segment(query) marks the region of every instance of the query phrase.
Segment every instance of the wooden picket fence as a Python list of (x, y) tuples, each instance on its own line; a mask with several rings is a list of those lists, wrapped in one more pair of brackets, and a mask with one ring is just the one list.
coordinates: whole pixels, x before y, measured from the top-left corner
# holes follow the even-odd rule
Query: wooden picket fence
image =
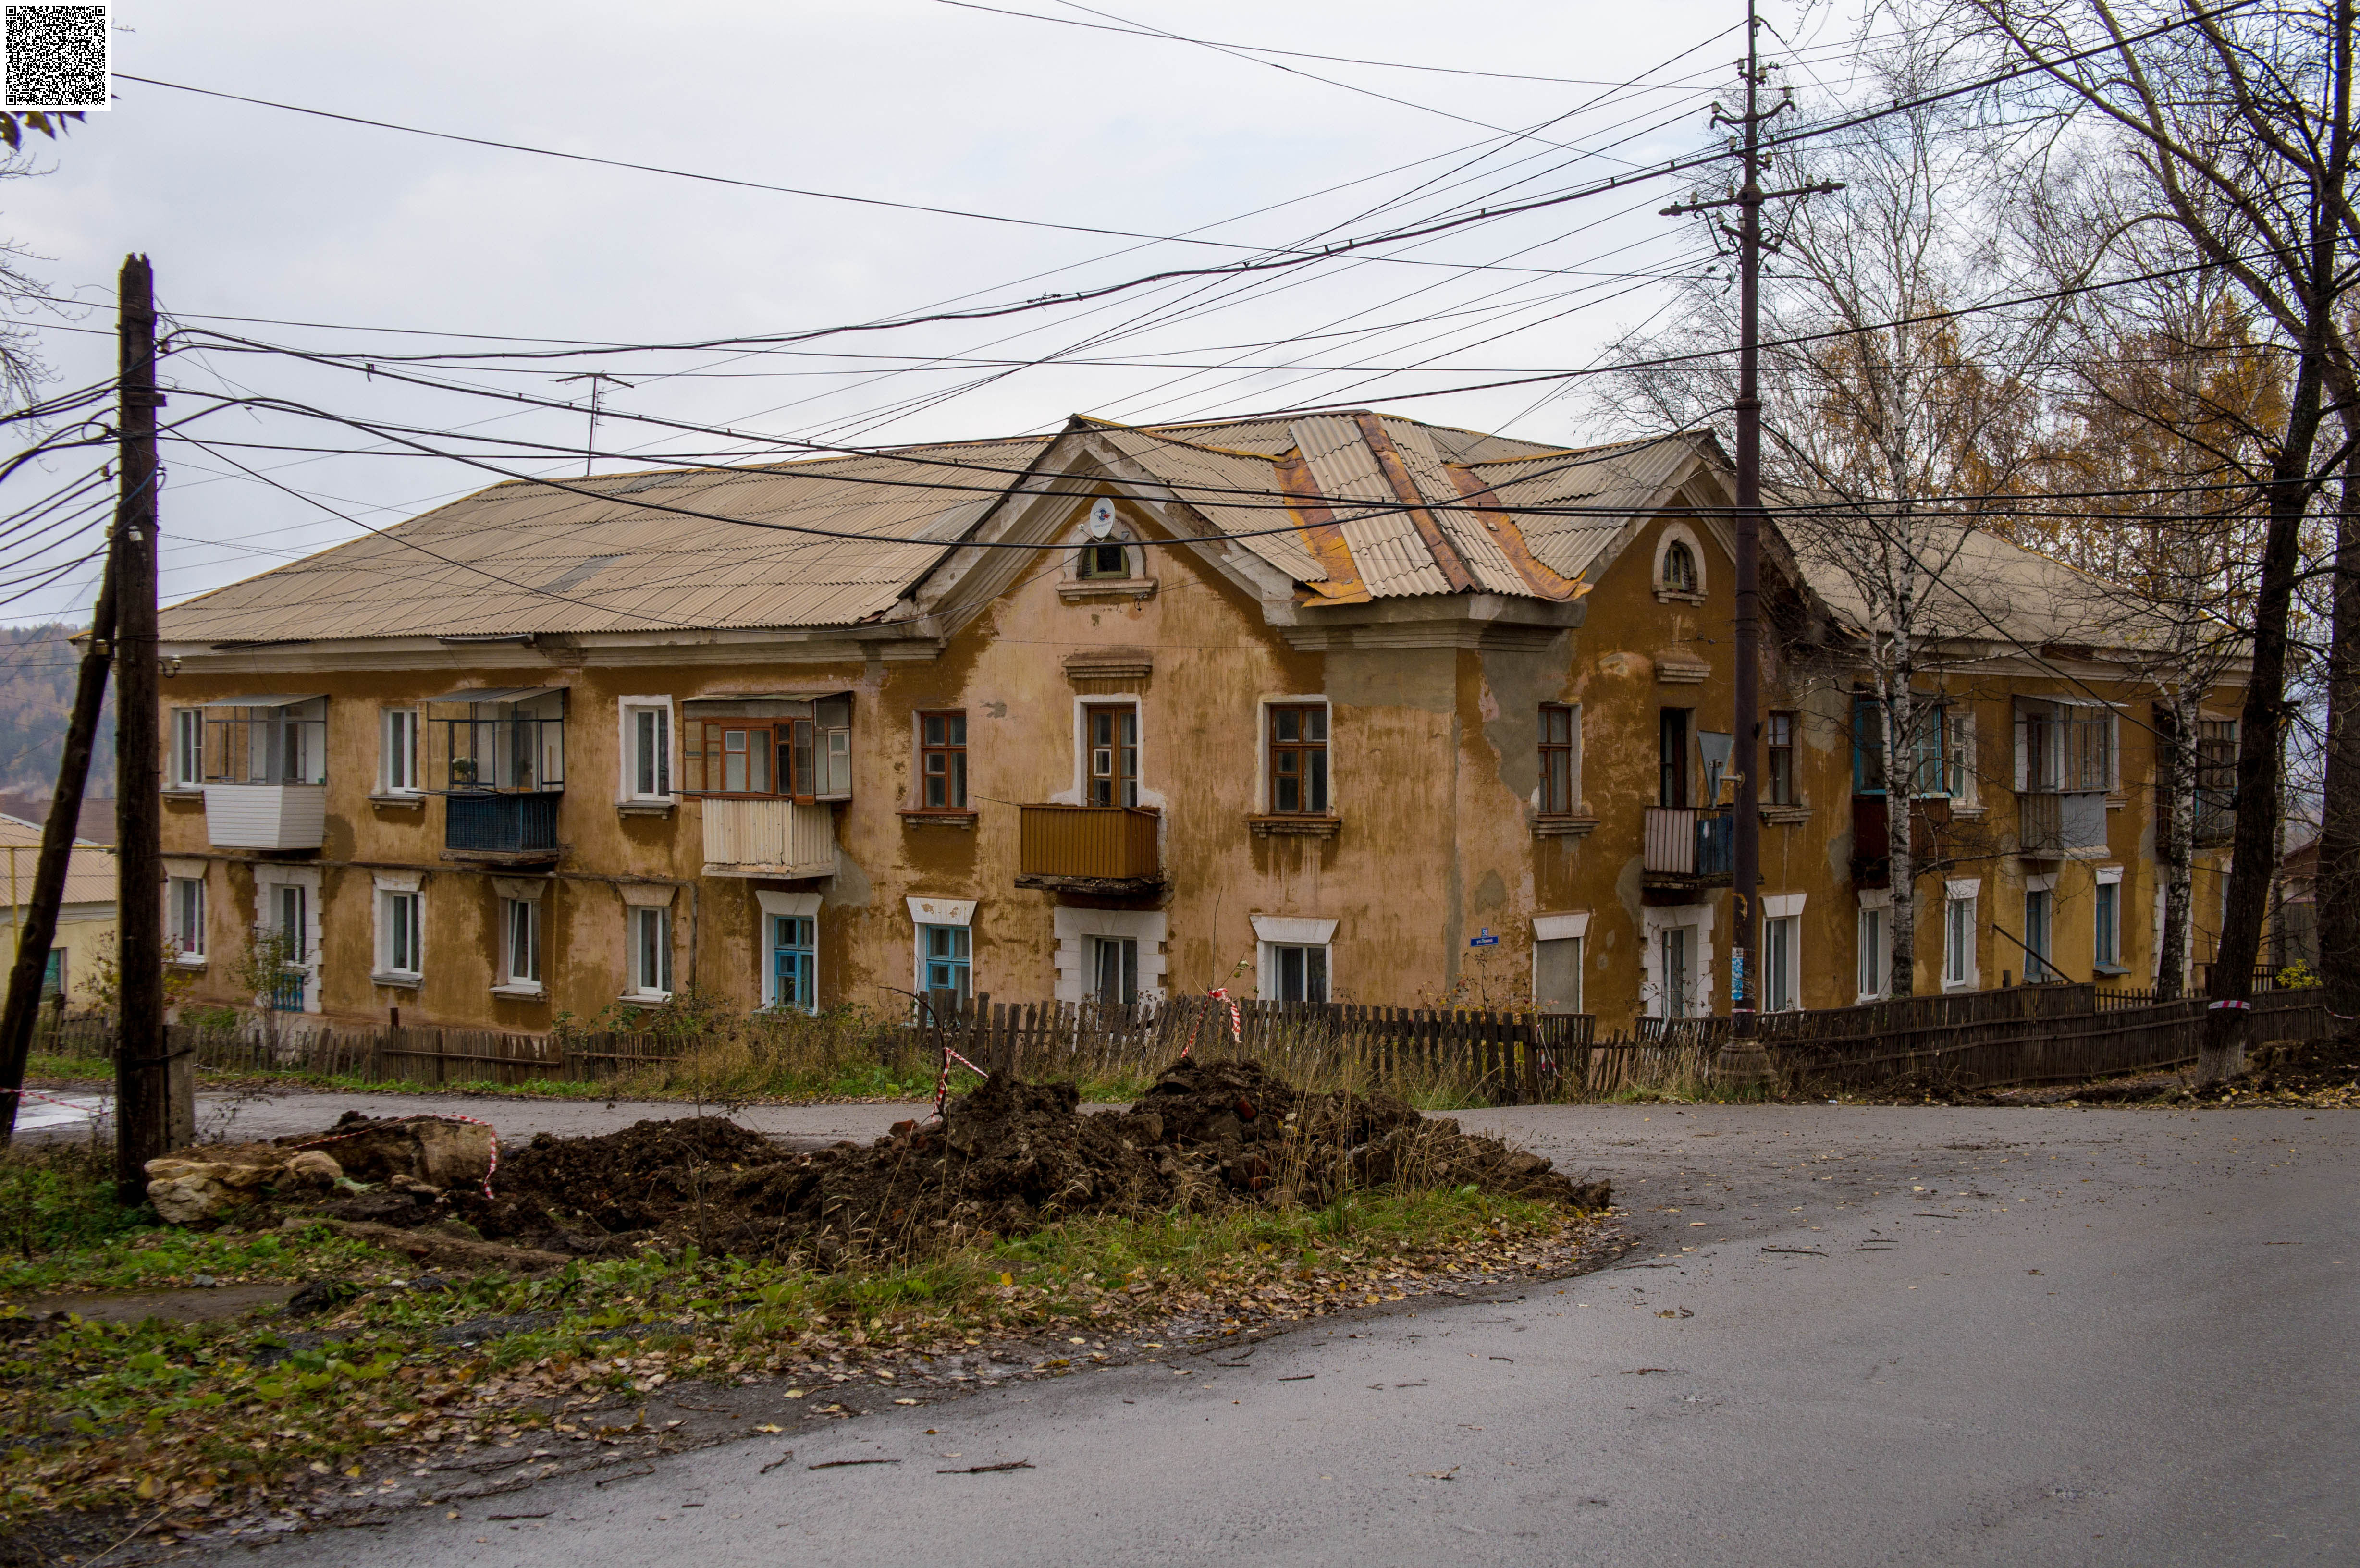
[(1397, 1087), (1456, 1085), (1495, 1105), (1585, 1097), (1592, 1067), (1593, 1015), (1532, 1015), (1492, 1009), (1404, 1008), (1354, 1004), (1225, 1000), (1194, 995), (1129, 1006), (1069, 1002), (1000, 1004), (984, 994), (967, 1001), (938, 994), (920, 1011), (921, 1045), (929, 1054), (945, 1046), (980, 1071), (1011, 1069), (1030, 1077), (1091, 1079), (1151, 1078), (1181, 1055), (1247, 1057), (1311, 1080), (1367, 1081)]

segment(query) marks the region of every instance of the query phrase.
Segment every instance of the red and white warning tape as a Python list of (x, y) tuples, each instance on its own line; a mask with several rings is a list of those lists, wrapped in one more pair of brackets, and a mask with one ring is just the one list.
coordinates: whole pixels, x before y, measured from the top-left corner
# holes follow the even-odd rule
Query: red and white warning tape
[(935, 1113), (938, 1117), (944, 1116), (946, 1105), (948, 1078), (951, 1063), (955, 1061), (980, 1075), (989, 1076), (985, 1070), (979, 1067), (945, 1043), (943, 1050), (942, 1062), (939, 1069), (935, 1102)]
[(23, 1089), (0, 1089), (0, 1095), (14, 1095), (96, 1115), (97, 1111), (92, 1106)]
[[(1207, 992), (1207, 999), (1228, 1004), (1233, 1043), (1240, 1047), (1242, 1043), (1240, 1009), (1237, 1001), (1231, 997), (1225, 987), (1214, 987)], [(1196, 1030), (1202, 1020), (1201, 1016), (1192, 1022), (1189, 1036), (1179, 1054), (1179, 1060), (1187, 1060), (1192, 1051)]]

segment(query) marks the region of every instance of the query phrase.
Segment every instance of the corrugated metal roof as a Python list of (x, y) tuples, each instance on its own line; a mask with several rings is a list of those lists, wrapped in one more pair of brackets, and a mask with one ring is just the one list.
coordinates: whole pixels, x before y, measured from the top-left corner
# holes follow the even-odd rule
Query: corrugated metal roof
[[(66, 905), (115, 904), (119, 893), (115, 856), (107, 848), (79, 838), (69, 857), (68, 871), (61, 901)], [(38, 852), (44, 833), (41, 826), (12, 816), (0, 815), (0, 861), (5, 861), (14, 851), (17, 898), (21, 902), (30, 900)], [(0, 863), (0, 877), (7, 875), (7, 866)]]
[[(780, 627), (854, 624), (889, 610), (903, 590), (981, 516), (1051, 441), (1052, 437), (909, 448), (894, 453), (727, 470), (692, 470), (606, 476), (559, 485), (536, 482), (504, 483), (385, 531), (176, 605), (163, 615), (163, 636), (178, 642), (289, 641), (351, 637)], [(778, 530), (782, 523), (861, 537), (834, 539)]]
[[(925, 445), (856, 456), (730, 469), (661, 470), (569, 482), (519, 481), (495, 486), (394, 528), (189, 601), (164, 613), (164, 637), (176, 643), (266, 643), (350, 638), (849, 626), (885, 615), (1063, 436)], [(1457, 552), (1475, 589), (1526, 596), (1551, 588), (1518, 551), (1572, 580), (1627, 519), (1551, 517), (1517, 509), (1567, 502), (1640, 507), (1707, 445), (1687, 437), (1576, 452), (1389, 416), (1328, 414), (1149, 428), (1079, 419), (1071, 436), (1101, 441), (1163, 483), (1213, 527), (1297, 583), (1322, 584), (1349, 563), (1361, 579), (1346, 598), (1451, 593)], [(1323, 561), (1306, 528), (1304, 474), (1338, 520)], [(1468, 473), (1493, 490), (1507, 517), (1468, 510), (1459, 477)], [(1398, 456), (1407, 491), (1397, 492), (1371, 435)], [(1440, 538), (1430, 542), (1404, 502), (1421, 501)], [(1300, 463), (1295, 494), (1280, 482), (1281, 466)]]

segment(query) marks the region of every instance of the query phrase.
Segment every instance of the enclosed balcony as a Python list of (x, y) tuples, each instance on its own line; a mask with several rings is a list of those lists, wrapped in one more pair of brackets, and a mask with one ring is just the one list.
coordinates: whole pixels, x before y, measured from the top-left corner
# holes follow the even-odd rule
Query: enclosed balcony
[(2039, 860), (2104, 854), (2108, 852), (2108, 830), (2104, 791), (2024, 791), (2018, 793), (2018, 855)]
[(1647, 807), (1644, 819), (1643, 883), (1648, 888), (1671, 891), (1730, 885), (1733, 875), (1734, 820), (1727, 808)]
[(707, 797), (702, 800), (705, 875), (792, 879), (833, 877), (836, 871), (836, 851), (832, 806), (780, 798), (761, 799)]
[[(1886, 887), (1890, 877), (1887, 795), (1858, 794), (1852, 798), (1852, 846), (1851, 859), (1851, 878), (1855, 886), (1872, 888)], [(1945, 796), (1915, 798), (1910, 803), (1912, 810), (1910, 855), (1920, 867), (1939, 857), (1942, 846), (1939, 833), (1952, 823), (1951, 800)]]
[(558, 859), (563, 850), (559, 839), (560, 810), (563, 796), (558, 791), (497, 793), (486, 792), (453, 793), (447, 797), (443, 859), (459, 862), (513, 865), (545, 864)]
[(1156, 893), (1164, 885), (1159, 852), (1160, 812), (1143, 808), (1048, 804), (1020, 807), (1020, 866), (1015, 886), (1103, 897), (1135, 897)]
[(276, 694), (233, 697), (174, 713), (169, 777), (174, 789), (201, 790), (205, 805), (208, 842), (214, 847), (267, 851), (317, 851), (323, 844), (326, 796), (324, 775), (326, 700), (322, 696)]

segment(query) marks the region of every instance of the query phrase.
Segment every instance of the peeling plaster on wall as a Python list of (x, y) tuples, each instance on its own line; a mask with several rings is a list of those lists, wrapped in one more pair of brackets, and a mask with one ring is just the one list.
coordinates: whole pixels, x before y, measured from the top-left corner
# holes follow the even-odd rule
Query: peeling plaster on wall
[(1629, 924), (1633, 929), (1638, 927), (1641, 918), (1644, 869), (1644, 855), (1631, 856), (1623, 866), (1615, 881), (1614, 889), (1617, 901), (1624, 911)]
[(1567, 644), (1555, 642), (1541, 653), (1480, 651), (1482, 731), (1494, 753), (1498, 777), (1509, 794), (1518, 801), (1532, 801), (1538, 788), (1538, 713), (1541, 703), (1567, 700)]
[(1446, 648), (1347, 648), (1327, 654), (1328, 693), (1334, 706), (1399, 707), (1442, 714), (1456, 712), (1456, 679), (1452, 650)]
[(1473, 892), (1472, 908), (1480, 916), (1505, 908), (1507, 903), (1507, 888), (1500, 872), (1495, 868), (1485, 871)]

